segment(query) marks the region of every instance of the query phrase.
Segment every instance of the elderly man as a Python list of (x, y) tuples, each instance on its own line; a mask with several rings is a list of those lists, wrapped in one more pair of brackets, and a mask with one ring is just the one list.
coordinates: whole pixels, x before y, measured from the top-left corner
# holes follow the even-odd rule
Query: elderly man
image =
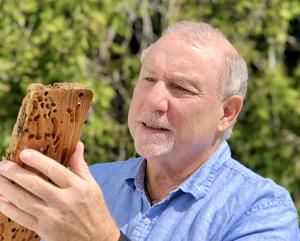
[[(0, 164), (0, 211), (38, 234), (47, 241), (60, 241), (145, 240), (200, 241), (267, 240), (300, 241), (297, 211), (287, 191), (270, 180), (261, 177), (231, 158), (230, 149), (226, 141), (242, 108), (247, 86), (247, 72), (245, 63), (234, 48), (219, 31), (204, 23), (180, 22), (170, 27), (161, 38), (143, 52), (140, 75), (134, 91), (128, 118), (129, 127), (137, 152), (142, 156), (122, 162), (95, 165), (91, 167), (91, 174), (83, 158), (83, 146), (80, 142), (70, 160), (71, 166), (68, 170), (34, 150), (24, 150), (20, 156), (24, 163), (39, 170), (53, 180), (54, 185), (10, 162), (4, 161)], [(13, 181), (19, 185), (12, 184), (9, 180)]]

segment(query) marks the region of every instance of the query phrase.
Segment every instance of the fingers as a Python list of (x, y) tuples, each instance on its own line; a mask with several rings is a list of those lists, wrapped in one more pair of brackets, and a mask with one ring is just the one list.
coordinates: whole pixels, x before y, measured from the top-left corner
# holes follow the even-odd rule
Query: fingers
[(49, 178), (58, 186), (62, 188), (65, 188), (69, 187), (71, 183), (76, 182), (78, 181), (73, 173), (69, 170), (57, 162), (50, 158), (34, 150), (26, 149), (20, 153), (20, 158), (22, 162), (31, 167), (39, 171)]
[(31, 213), (34, 215), (38, 216), (42, 207), (45, 203), (40, 199), (34, 196), (30, 193), (20, 187), (4, 177), (0, 175), (0, 192), (3, 197), (10, 201), (21, 210)]
[[(0, 164), (0, 174), (8, 179), (9, 179), (13, 181), (17, 184), (43, 200), (48, 200), (52, 198), (50, 197), (54, 197), (54, 195), (58, 188), (53, 185), (37, 175), (37, 174), (31, 172), (10, 161), (2, 161)], [(14, 185), (10, 182), (9, 181), (2, 178), (1, 180), (7, 184), (5, 185), (13, 185), (14, 188), (17, 185)], [(0, 185), (0, 191), (2, 194), (1, 189), (2, 185), (1, 187)]]
[(70, 158), (70, 170), (77, 175), (86, 180), (90, 180), (92, 177), (87, 164), (84, 159), (84, 146), (82, 142), (78, 142), (76, 146), (76, 148), (74, 152)]
[(25, 227), (32, 230), (35, 230), (37, 225), (37, 219), (33, 216), (17, 208), (14, 204), (10, 202), (6, 199), (5, 198), (0, 196), (0, 212), (4, 214), (5, 216), (9, 217), (16, 222)]

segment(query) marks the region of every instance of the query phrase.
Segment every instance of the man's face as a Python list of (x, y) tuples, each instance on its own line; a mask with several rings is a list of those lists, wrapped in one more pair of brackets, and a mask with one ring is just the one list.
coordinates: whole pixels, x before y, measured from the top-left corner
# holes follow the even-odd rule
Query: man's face
[(205, 46), (200, 48), (194, 46), (182, 38), (173, 36), (164, 36), (151, 47), (143, 62), (138, 81), (135, 88), (129, 111), (128, 123), (131, 134), (134, 140), (135, 148), (140, 155), (148, 159), (179, 158), (188, 158), (193, 159), (210, 149), (219, 134), (218, 125), (223, 114), (222, 102), (219, 99), (220, 92), (219, 85), (221, 66), (221, 58), (217, 51), (211, 48)]

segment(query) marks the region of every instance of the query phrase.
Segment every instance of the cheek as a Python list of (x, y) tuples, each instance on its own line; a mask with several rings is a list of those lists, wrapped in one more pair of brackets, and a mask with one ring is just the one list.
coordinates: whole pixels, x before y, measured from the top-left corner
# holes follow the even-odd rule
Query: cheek
[(219, 109), (214, 105), (209, 104), (205, 103), (200, 104), (198, 103), (193, 103), (188, 105), (178, 107), (172, 117), (177, 131), (177, 137), (180, 137), (184, 139), (189, 139), (199, 135), (199, 133), (205, 135), (206, 132), (212, 132), (216, 130), (220, 113)]
[(128, 126), (131, 133), (132, 134), (133, 134), (132, 131), (134, 130), (135, 126), (136, 112), (135, 107), (135, 103), (133, 99), (132, 100), (132, 101), (129, 108), (128, 117)]
[(192, 108), (187, 108), (183, 111), (181, 111), (181, 118), (178, 118), (177, 121), (178, 129), (177, 127), (178, 133), (178, 135), (183, 137), (186, 138), (192, 137), (195, 133), (196, 135), (197, 130), (201, 124), (201, 118), (199, 118), (200, 114), (199, 115), (199, 110), (195, 110)]
[(141, 100), (142, 96), (139, 92), (137, 88), (134, 91), (130, 105), (128, 115), (128, 125), (131, 132), (135, 127), (137, 117), (141, 109), (141, 105), (143, 102), (143, 100)]
[(169, 107), (170, 107), (167, 113), (167, 117), (176, 130), (176, 136), (180, 138), (182, 138), (182, 136), (187, 136), (191, 131), (194, 122), (193, 117), (195, 116), (195, 112), (192, 105), (184, 105), (180, 102), (176, 103), (172, 102), (174, 103), (170, 103)]

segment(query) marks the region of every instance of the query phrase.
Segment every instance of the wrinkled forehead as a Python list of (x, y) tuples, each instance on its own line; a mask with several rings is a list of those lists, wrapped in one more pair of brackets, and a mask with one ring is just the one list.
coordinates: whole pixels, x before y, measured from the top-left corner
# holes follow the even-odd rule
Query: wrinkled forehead
[(183, 72), (186, 74), (191, 75), (207, 76), (211, 75), (212, 78), (219, 79), (224, 65), (224, 54), (216, 44), (197, 44), (182, 35), (169, 34), (162, 37), (150, 47), (150, 48), (147, 52), (143, 61), (142, 69), (146, 69), (150, 71), (154, 71), (157, 69), (162, 69), (168, 72), (170, 72), (175, 70)]

